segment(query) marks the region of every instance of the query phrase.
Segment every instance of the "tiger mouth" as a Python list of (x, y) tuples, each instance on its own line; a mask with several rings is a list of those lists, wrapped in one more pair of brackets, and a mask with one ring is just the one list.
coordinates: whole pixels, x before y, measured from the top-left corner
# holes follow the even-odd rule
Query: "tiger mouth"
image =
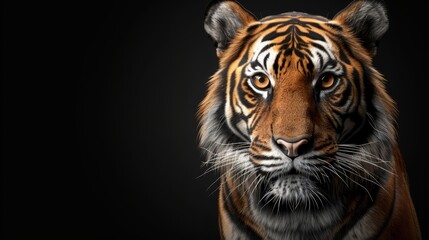
[(323, 206), (326, 201), (326, 198), (319, 184), (310, 177), (301, 174), (293, 173), (272, 178), (265, 182), (262, 187), (262, 195), (260, 203), (263, 208), (277, 209), (277, 211), (286, 211), (302, 209), (307, 210), (317, 209)]

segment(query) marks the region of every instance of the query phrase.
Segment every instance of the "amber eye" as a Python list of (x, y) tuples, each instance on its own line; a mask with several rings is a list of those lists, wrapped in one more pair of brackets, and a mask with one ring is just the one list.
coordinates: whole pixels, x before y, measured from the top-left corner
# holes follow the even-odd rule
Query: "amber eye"
[(266, 75), (262, 74), (257, 74), (252, 77), (251, 78), (252, 85), (256, 88), (260, 90), (264, 90), (270, 87), (270, 81), (268, 77)]
[(331, 73), (325, 73), (327, 74), (323, 74), (319, 79), (319, 82), (318, 82), (320, 89), (325, 90), (333, 87), (335, 84), (337, 80), (337, 76)]

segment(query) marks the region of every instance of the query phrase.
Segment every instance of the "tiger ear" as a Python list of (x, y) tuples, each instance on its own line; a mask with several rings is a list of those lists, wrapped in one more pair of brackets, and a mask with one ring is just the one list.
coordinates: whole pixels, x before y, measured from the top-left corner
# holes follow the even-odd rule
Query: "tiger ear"
[(389, 25), (389, 21), (387, 15), (385, 7), (379, 2), (366, 0), (355, 0), (351, 4), (341, 11), (332, 19), (337, 21), (348, 26), (362, 42), (362, 44), (369, 52), (372, 57), (375, 56), (376, 52), (377, 45), (388, 29)]
[(252, 22), (256, 20), (255, 16), (244, 8), (238, 3), (234, 1), (228, 0), (221, 1), (217, 0), (210, 3), (206, 11), (204, 23), (204, 27), (206, 31), (213, 40), (216, 46), (217, 56), (221, 57), (223, 53), (228, 47), (231, 41), (235, 36), (238, 31), (243, 27)]

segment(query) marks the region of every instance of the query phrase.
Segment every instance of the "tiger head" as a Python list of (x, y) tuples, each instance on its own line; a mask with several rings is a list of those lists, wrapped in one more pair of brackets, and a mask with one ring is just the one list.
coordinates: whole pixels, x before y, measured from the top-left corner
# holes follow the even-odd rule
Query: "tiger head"
[[(200, 146), (207, 154), (207, 163), (221, 174), (221, 191), (228, 192), (223, 198), (230, 197), (240, 206), (240, 213), (255, 217), (256, 223), (274, 226), (283, 224), (298, 225), (313, 218), (321, 227), (339, 221), (349, 200), (360, 194), (372, 199), (392, 171), (391, 154), (396, 143), (395, 104), (386, 91), (383, 77), (372, 65), (379, 41), (388, 29), (388, 20), (385, 9), (379, 2), (355, 1), (331, 19), (299, 12), (290, 12), (258, 19), (235, 1), (216, 1), (208, 7), (204, 23), (205, 30), (214, 41), (219, 62), (219, 69), (209, 80), (207, 95), (201, 103), (198, 114), (200, 126)], [(288, 220), (294, 214), (297, 218)]]

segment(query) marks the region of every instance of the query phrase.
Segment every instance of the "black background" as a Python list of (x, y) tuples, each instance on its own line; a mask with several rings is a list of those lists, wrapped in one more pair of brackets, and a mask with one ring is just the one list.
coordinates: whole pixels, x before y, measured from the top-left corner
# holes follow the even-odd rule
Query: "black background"
[[(9, 1), (3, 3), (2, 22), (2, 124), (1, 135), (2, 207), (1, 230), (3, 239), (15, 239), (41, 237), (48, 239), (123, 239), (146, 238), (154, 233), (155, 239), (218, 239), (216, 203), (217, 182), (211, 187), (217, 176), (214, 172), (199, 177), (206, 169), (202, 164), (202, 156), (198, 147), (195, 115), (198, 104), (205, 94), (205, 81), (216, 71), (217, 65), (214, 48), (203, 28), (203, 14), (208, 1), (154, 1), (149, 7), (144, 0), (133, 3), (119, 2), (54, 2), (50, 3)], [(387, 3), (391, 26), (381, 44), (374, 64), (388, 79), (387, 88), (398, 104), (400, 145), (409, 170), (411, 191), (422, 227), (423, 236), (428, 236), (427, 225), (429, 218), (427, 172), (428, 117), (423, 114), (427, 109), (427, 93), (425, 80), (426, 64), (419, 55), (423, 54), (425, 42), (421, 35), (424, 13), (414, 0)], [(258, 17), (294, 10), (330, 17), (347, 5), (348, 1), (246, 1), (241, 2)]]

